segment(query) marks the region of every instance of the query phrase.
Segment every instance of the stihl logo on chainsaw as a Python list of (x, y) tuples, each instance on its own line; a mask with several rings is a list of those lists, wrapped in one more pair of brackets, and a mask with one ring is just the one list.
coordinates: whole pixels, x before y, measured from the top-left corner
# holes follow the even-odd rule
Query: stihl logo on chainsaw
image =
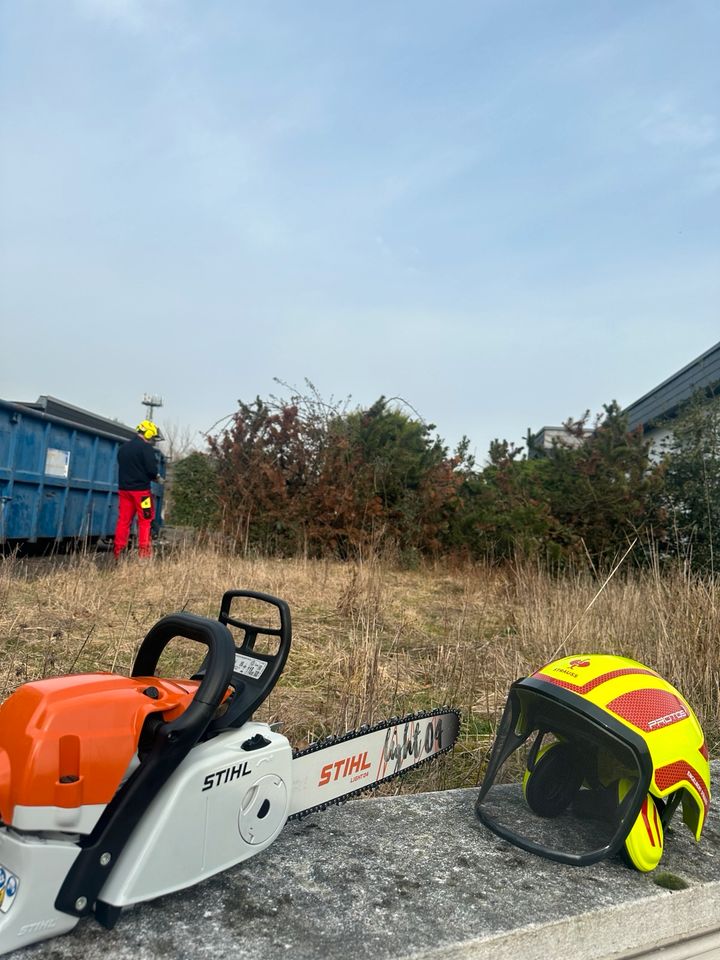
[(228, 783), (235, 779), (249, 775), (251, 771), (247, 761), (245, 761), (234, 766), (225, 768), (212, 774), (207, 775), (204, 779), (204, 784), (201, 791), (203, 792)]
[(322, 769), (318, 785), (322, 786), (332, 781), (336, 781), (343, 778), (351, 776), (353, 781), (368, 776), (363, 771), (369, 770), (372, 765), (367, 759), (367, 751), (360, 753), (326, 765)]

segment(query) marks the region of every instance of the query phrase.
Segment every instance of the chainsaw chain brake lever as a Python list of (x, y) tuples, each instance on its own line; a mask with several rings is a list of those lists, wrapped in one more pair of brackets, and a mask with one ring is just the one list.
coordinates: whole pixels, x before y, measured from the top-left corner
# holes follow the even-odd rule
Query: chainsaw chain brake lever
[[(286, 602), (272, 595), (246, 590), (230, 590), (223, 595), (218, 619), (225, 627), (233, 627), (244, 632), (241, 645), (235, 647), (235, 662), (230, 684), (232, 694), (226, 708), (209, 725), (202, 739), (208, 739), (227, 729), (238, 728), (248, 720), (272, 691), (284, 668), (291, 647), (292, 633), (290, 610)], [(279, 627), (259, 625), (231, 614), (233, 607), (242, 607), (242, 600), (259, 601), (274, 607), (279, 617)], [(254, 648), (259, 635), (278, 639), (277, 650), (273, 653), (264, 653)], [(206, 666), (205, 661), (192, 679), (204, 678)]]

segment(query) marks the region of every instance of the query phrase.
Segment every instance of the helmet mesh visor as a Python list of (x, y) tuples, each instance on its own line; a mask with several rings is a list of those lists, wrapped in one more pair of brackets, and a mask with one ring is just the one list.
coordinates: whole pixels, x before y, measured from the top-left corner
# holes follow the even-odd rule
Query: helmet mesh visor
[(502, 743), (496, 744), (496, 750), (507, 753), (508, 738), (521, 741), (497, 768), (478, 808), (482, 820), (498, 833), (522, 845), (532, 845), (539, 852), (558, 857), (583, 857), (599, 853), (627, 833), (645, 791), (642, 774), (634, 751), (611, 733), (584, 716), (524, 690), (520, 695), (522, 709), (516, 728), (507, 732), (504, 752)]

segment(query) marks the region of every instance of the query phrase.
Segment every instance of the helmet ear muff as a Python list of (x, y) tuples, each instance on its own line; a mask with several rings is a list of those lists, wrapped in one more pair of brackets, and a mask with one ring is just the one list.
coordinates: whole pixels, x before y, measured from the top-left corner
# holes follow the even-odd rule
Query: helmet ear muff
[(523, 793), (526, 801), (532, 811), (542, 817), (555, 818), (565, 811), (581, 788), (584, 778), (582, 766), (577, 750), (570, 743), (554, 742), (543, 747), (539, 752), (531, 769), (527, 768), (523, 781)]
[[(649, 872), (656, 868), (662, 856), (664, 848), (664, 833), (660, 811), (654, 797), (648, 793), (644, 798), (641, 808), (625, 839), (622, 855), (627, 864), (642, 872)], [(632, 784), (630, 780), (623, 778), (617, 782), (618, 803), (621, 804)]]

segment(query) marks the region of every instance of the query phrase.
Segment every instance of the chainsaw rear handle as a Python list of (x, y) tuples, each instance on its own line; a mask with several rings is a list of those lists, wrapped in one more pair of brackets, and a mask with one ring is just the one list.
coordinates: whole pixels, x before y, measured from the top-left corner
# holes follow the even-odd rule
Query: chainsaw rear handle
[(195, 641), (208, 647), (203, 676), (194, 698), (181, 716), (166, 726), (176, 736), (189, 731), (191, 736), (195, 727), (199, 726), (193, 745), (202, 734), (228, 689), (234, 668), (235, 646), (229, 630), (224, 624), (188, 613), (182, 612), (165, 616), (153, 626), (141, 643), (131, 671), (131, 677), (154, 677), (162, 653), (173, 638), (181, 637)]
[(95, 909), (99, 920), (110, 925), (114, 914), (111, 908), (96, 899), (127, 841), (151, 802), (206, 730), (232, 679), (236, 647), (229, 629), (223, 623), (183, 612), (164, 617), (150, 630), (141, 645), (132, 668), (132, 677), (152, 677), (162, 652), (170, 641), (177, 635), (208, 646), (205, 671), (194, 698), (183, 713), (173, 721), (159, 723), (153, 728), (151, 745), (134, 772), (106, 806), (91, 834), (80, 840), (81, 850), (68, 873), (55, 901), (56, 909), (77, 917), (87, 915)]

